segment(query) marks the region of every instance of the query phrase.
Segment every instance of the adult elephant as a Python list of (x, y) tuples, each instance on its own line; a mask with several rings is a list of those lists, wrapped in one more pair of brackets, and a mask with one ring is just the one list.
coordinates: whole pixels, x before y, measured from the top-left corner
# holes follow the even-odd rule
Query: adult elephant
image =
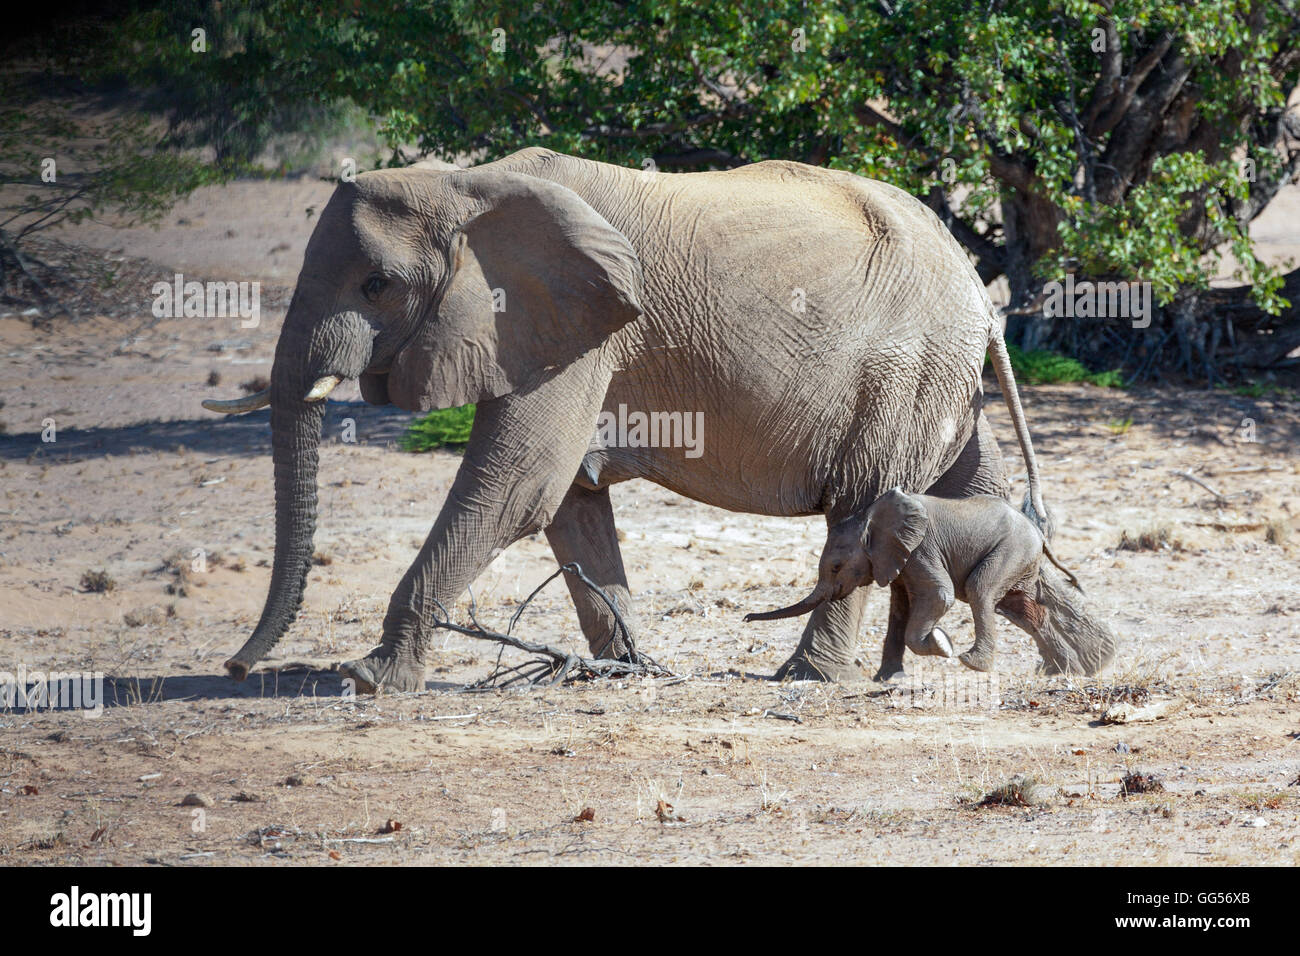
[[(629, 595), (607, 488), (618, 481), (643, 477), (693, 499), (735, 511), (784, 516), (823, 514), (833, 523), (895, 486), (958, 495), (1003, 488), (997, 450), (981, 412), (981, 371), (988, 348), (1026, 456), (1033, 510), (1044, 515), (1033, 457), (996, 315), (964, 252), (931, 211), (902, 190), (849, 174), (787, 162), (764, 162), (725, 172), (656, 175), (531, 148), (462, 172), (422, 167), (366, 173), (338, 187), (313, 232), (279, 341), (267, 393), (206, 407), (231, 413), (270, 404), (275, 478), (276, 544), (270, 589), (260, 621), (246, 644), (225, 665), (238, 680), (275, 644), (298, 613), (312, 554), (323, 399), (340, 381), (358, 377), (365, 400), (420, 411), (475, 402), (478, 412), (462, 464), (428, 538), (391, 599), (379, 647), (343, 667), (362, 691), (420, 689), (435, 610), (450, 605), (503, 547), (542, 528), (560, 562), (578, 561), (627, 616)], [(863, 588), (814, 612), (781, 676), (839, 679), (858, 674), (852, 657), (866, 593)], [(627, 411), (704, 413), (703, 454), (676, 447), (604, 447), (588, 453), (599, 412)], [(581, 625), (594, 653), (621, 654), (610, 610), (577, 582), (569, 582)]]

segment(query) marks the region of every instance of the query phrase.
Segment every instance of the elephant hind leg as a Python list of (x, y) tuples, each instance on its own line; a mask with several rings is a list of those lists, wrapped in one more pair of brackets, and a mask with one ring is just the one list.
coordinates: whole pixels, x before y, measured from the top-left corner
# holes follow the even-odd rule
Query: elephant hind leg
[(996, 655), (996, 633), (995, 602), (990, 596), (978, 595), (971, 600), (971, 608), (975, 626), (976, 638), (974, 645), (968, 650), (959, 655), (959, 659), (967, 667), (977, 671), (986, 672), (993, 669)]
[[(577, 563), (588, 577), (597, 584), (617, 607), (624, 623), (630, 628), (630, 594), (616, 531), (608, 488), (593, 490), (575, 484), (569, 490), (545, 532), (553, 552), (560, 564)], [(634, 637), (631, 633), (624, 634), (608, 605), (582, 581), (570, 574), (565, 579), (576, 608), (580, 624), (593, 655), (601, 657), (624, 657), (629, 653)]]
[(1012, 589), (996, 604), (996, 611), (1038, 640), (1047, 617), (1047, 610), (1025, 591), (1018, 589)]
[[(1070, 585), (1046, 563), (1040, 565), (1032, 603), (1043, 614), (1033, 629), (1025, 628), (1035, 638), (1042, 660), (1041, 671), (1046, 674), (1070, 674), (1095, 675), (1113, 661), (1118, 646), (1116, 636), (1107, 623), (1096, 615), (1086, 602), (1081, 593)], [(1025, 627), (1011, 615), (1006, 615), (1021, 627)]]
[(964, 584), (965, 597), (970, 605), (975, 626), (976, 638), (974, 645), (958, 657), (967, 667), (979, 671), (992, 671), (996, 653), (996, 607), (1011, 591), (1011, 585), (1023, 576), (1023, 561), (1015, 549), (999, 547), (989, 553), (968, 575)]

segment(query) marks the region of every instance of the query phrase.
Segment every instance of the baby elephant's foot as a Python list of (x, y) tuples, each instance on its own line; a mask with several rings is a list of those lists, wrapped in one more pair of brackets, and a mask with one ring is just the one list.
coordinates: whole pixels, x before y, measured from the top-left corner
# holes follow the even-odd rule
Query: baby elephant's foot
[(994, 654), (974, 647), (959, 656), (959, 660), (970, 669), (982, 672), (987, 672), (993, 669)]
[(918, 641), (908, 644), (909, 650), (920, 656), (936, 656), (947, 658), (954, 656), (954, 651), (951, 641), (942, 629), (937, 627)]

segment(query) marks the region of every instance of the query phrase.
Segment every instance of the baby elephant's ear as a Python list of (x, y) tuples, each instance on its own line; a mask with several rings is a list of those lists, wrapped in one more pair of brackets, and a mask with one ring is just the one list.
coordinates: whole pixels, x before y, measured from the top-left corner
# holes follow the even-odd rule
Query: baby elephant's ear
[(928, 523), (928, 514), (920, 500), (895, 488), (881, 497), (867, 511), (865, 544), (875, 583), (885, 587), (897, 578), (912, 552), (925, 537)]

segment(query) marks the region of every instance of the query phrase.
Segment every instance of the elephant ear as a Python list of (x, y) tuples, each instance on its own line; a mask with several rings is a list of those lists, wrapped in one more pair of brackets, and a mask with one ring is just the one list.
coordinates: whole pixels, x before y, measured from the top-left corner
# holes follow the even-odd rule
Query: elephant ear
[(924, 539), (928, 524), (928, 513), (918, 498), (895, 488), (878, 499), (868, 510), (865, 545), (871, 565), (875, 582), (882, 587), (890, 584), (898, 577), (912, 552)]
[(388, 398), (400, 407), (417, 412), (487, 400), (520, 389), (544, 372), (565, 367), (641, 314), (641, 262), (627, 239), (573, 191), (550, 181), (518, 173), (468, 171), (444, 174), (452, 199), (473, 213), (453, 235), (447, 252), (448, 272), (436, 310), (395, 356), (387, 377)]

